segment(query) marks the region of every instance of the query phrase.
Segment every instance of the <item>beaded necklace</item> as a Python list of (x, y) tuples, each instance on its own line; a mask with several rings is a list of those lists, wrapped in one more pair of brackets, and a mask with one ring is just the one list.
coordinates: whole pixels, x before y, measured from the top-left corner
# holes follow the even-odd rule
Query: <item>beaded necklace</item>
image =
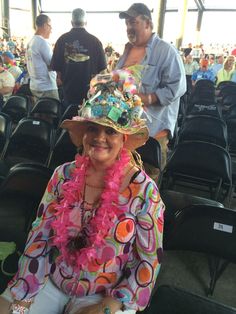
[[(124, 176), (123, 171), (130, 161), (130, 157), (127, 150), (123, 149), (118, 160), (109, 168), (108, 168), (104, 179), (105, 185), (100, 197), (100, 205), (96, 210), (95, 214), (91, 219), (88, 226), (85, 227), (89, 229), (88, 236), (84, 239), (82, 217), (79, 217), (81, 225), (77, 233), (83, 236), (71, 237), (68, 231), (73, 227), (77, 227), (70, 218), (70, 213), (73, 208), (73, 204), (78, 203), (81, 199), (80, 191), (81, 191), (85, 183), (86, 172), (90, 164), (89, 157), (77, 155), (75, 162), (75, 168), (72, 174), (72, 179), (62, 184), (63, 193), (63, 197), (55, 208), (57, 210), (56, 214), (56, 218), (52, 224), (52, 227), (54, 231), (54, 236), (52, 240), (53, 244), (59, 249), (60, 253), (56, 261), (64, 261), (76, 271), (80, 270), (87, 266), (89, 262), (96, 259), (96, 248), (101, 247), (105, 245), (105, 238), (114, 224), (114, 218), (121, 213), (117, 205), (120, 186)], [(81, 241), (81, 245), (73, 245), (79, 242)]]

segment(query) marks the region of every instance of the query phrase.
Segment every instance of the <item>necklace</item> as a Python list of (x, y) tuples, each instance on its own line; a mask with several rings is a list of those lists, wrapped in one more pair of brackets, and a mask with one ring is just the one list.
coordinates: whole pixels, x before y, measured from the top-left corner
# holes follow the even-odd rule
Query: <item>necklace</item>
[[(90, 163), (90, 161), (88, 157), (77, 154), (75, 162), (75, 168), (72, 174), (72, 179), (67, 181), (62, 185), (63, 193), (63, 197), (55, 207), (56, 211), (56, 219), (52, 222), (52, 227), (54, 231), (54, 236), (51, 242), (59, 249), (60, 254), (57, 258), (57, 262), (64, 261), (76, 271), (84, 269), (88, 266), (88, 263), (96, 259), (97, 255), (96, 249), (106, 245), (104, 240), (108, 233), (114, 224), (114, 218), (120, 214), (121, 212), (117, 205), (120, 186), (123, 179), (122, 171), (130, 161), (130, 156), (124, 148), (121, 153), (121, 158), (115, 162), (115, 164), (107, 170), (104, 180), (105, 185), (100, 197), (101, 202), (94, 215), (91, 219), (85, 229), (89, 231), (80, 247), (76, 246), (70, 244), (77, 243), (84, 231), (81, 214), (79, 218), (81, 222), (80, 226), (76, 225), (70, 217), (71, 210), (81, 199), (81, 195), (80, 193), (85, 183), (86, 172)], [(71, 227), (76, 228), (77, 232), (77, 236), (73, 237), (69, 234)], [(100, 262), (103, 263), (106, 261), (105, 255)]]

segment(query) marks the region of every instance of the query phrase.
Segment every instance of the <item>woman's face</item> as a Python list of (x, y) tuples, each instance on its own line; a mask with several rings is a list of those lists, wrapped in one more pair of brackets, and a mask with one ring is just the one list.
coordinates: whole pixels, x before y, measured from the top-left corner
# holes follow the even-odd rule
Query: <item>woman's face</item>
[(89, 156), (92, 162), (98, 162), (108, 166), (112, 165), (116, 160), (119, 153), (123, 146), (124, 142), (124, 138), (123, 134), (119, 133), (111, 127), (102, 126), (98, 124), (94, 123), (88, 123), (86, 131), (83, 138), (83, 145), (85, 154)]

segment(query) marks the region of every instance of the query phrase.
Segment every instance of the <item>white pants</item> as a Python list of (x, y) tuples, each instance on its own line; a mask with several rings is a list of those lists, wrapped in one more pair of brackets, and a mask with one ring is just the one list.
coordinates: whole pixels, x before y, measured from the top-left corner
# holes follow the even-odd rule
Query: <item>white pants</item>
[[(65, 313), (68, 314), (73, 314), (80, 309), (89, 305), (98, 303), (102, 297), (101, 295), (96, 295), (88, 296), (77, 298), (72, 298), (71, 303), (70, 301), (71, 297), (67, 296), (62, 292), (49, 280), (48, 280), (44, 287), (40, 291), (34, 299), (34, 303), (30, 306), (29, 314), (63, 314), (66, 306), (68, 303), (67, 309)], [(13, 301), (12, 296), (9, 289), (6, 289), (1, 296), (8, 301), (12, 303)], [(137, 313), (133, 310), (127, 310), (123, 311), (118, 311), (114, 314), (133, 314)]]

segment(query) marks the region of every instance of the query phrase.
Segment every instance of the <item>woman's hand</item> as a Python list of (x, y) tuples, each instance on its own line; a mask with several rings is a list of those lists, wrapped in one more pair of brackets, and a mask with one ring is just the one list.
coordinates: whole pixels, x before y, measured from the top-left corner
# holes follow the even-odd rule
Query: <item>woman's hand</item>
[(74, 313), (77, 314), (104, 314), (103, 309), (100, 303), (98, 304), (92, 305), (85, 307), (81, 309)]
[(104, 314), (104, 310), (106, 307), (110, 309), (111, 314), (115, 314), (116, 312), (122, 308), (122, 303), (119, 301), (111, 297), (105, 297), (100, 303), (83, 308), (74, 313), (77, 314)]

